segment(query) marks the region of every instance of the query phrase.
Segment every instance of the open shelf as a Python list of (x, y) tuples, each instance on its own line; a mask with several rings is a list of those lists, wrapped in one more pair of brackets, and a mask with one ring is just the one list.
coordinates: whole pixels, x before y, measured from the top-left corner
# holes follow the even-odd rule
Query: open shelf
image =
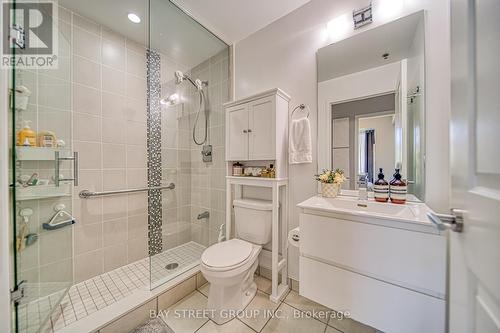
[(19, 146), (15, 148), (16, 150), (16, 156), (17, 160), (22, 161), (53, 161), (55, 158), (55, 152), (57, 151), (61, 152), (61, 156), (64, 157), (70, 154), (70, 150), (66, 148), (55, 148), (33, 147), (25, 147)]
[(19, 201), (34, 200), (51, 198), (71, 196), (71, 184), (61, 184), (58, 188), (53, 184), (50, 185), (44, 185), (24, 187), (16, 187), (16, 200)]

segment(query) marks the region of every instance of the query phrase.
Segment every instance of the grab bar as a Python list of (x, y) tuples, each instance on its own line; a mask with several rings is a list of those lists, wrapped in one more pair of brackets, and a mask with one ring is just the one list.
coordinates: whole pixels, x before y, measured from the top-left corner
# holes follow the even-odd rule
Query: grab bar
[(159, 190), (168, 189), (172, 190), (176, 188), (174, 183), (170, 183), (169, 185), (163, 186), (158, 186), (145, 188), (131, 189), (111, 191), (99, 192), (95, 192), (87, 190), (83, 190), (79, 193), (79, 197), (83, 199), (88, 199), (93, 197), (108, 196), (108, 195), (123, 194), (139, 192), (145, 192), (151, 190)]

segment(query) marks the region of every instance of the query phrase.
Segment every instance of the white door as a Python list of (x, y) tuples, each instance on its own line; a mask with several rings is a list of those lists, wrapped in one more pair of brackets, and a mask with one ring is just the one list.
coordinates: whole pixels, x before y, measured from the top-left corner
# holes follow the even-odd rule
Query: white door
[(454, 333), (470, 332), (485, 333), (500, 333), (500, 98), (500, 67), (499, 63), (500, 45), (500, 0), (451, 0), (452, 37), (452, 109), (451, 138), (452, 188), (452, 206), (464, 210), (464, 228), (462, 233), (450, 232), (450, 287), (449, 332)]
[(249, 104), (249, 160), (271, 160), (275, 159), (275, 101), (274, 97), (269, 97), (254, 101)]
[(244, 104), (228, 108), (227, 113), (228, 120), (227, 133), (227, 160), (233, 161), (244, 160), (248, 159), (248, 108), (247, 104)]

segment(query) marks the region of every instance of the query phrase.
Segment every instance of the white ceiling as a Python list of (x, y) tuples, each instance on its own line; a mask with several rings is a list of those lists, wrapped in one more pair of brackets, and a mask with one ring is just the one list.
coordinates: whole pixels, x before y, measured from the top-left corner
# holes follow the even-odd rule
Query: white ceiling
[(228, 43), (234, 43), (239, 41), (259, 30), (276, 20), (284, 16), (312, 0), (172, 0), (186, 11), (187, 11), (201, 23), (211, 30)]
[[(194, 67), (227, 47), (223, 42), (179, 9), (168, 0), (153, 0), (149, 1), (141, 0), (59, 0), (60, 5), (94, 21), (144, 45), (148, 45), (152, 48), (165, 54), (177, 63), (190, 68)], [(139, 24), (131, 23), (126, 16), (131, 12), (137, 14), (142, 20)]]

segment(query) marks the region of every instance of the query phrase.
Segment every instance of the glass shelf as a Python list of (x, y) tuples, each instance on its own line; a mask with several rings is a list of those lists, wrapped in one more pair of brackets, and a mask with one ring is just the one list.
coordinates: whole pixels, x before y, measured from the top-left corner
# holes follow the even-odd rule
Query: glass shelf
[(58, 188), (53, 184), (48, 185), (44, 185), (23, 187), (16, 187), (16, 200), (19, 201), (34, 200), (50, 198), (63, 197), (71, 195), (71, 184), (61, 184)]
[(70, 150), (66, 148), (54, 148), (32, 147), (25, 147), (18, 146), (16, 149), (16, 159), (20, 161), (53, 161), (55, 158), (55, 152), (57, 151), (61, 152), (61, 157), (65, 157), (70, 155)]

